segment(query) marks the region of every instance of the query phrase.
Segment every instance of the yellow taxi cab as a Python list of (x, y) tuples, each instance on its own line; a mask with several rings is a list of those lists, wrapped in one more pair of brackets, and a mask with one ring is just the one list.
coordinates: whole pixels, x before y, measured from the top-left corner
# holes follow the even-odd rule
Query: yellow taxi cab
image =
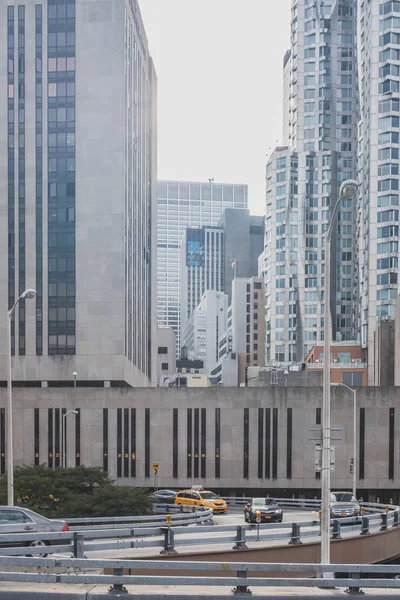
[(193, 489), (179, 491), (176, 495), (174, 503), (177, 505), (190, 506), (200, 506), (206, 508), (211, 508), (216, 513), (225, 513), (227, 510), (227, 505), (225, 501), (212, 491)]

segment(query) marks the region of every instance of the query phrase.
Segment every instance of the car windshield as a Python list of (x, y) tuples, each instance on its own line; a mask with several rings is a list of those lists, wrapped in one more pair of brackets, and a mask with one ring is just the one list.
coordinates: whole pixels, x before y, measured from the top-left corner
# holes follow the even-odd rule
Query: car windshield
[(274, 505), (276, 504), (275, 500), (272, 498), (254, 498), (252, 501), (252, 505), (255, 506), (260, 507)]
[(202, 492), (201, 495), (202, 498), (206, 500), (217, 499), (219, 499), (219, 496), (213, 492)]
[(336, 492), (332, 494), (331, 495), (331, 501), (334, 502), (356, 502), (356, 499), (351, 492)]

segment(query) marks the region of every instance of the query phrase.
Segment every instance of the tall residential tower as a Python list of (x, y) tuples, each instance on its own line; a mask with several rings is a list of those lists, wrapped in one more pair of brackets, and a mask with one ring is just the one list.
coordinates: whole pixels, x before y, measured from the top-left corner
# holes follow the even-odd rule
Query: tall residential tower
[(80, 381), (118, 382), (130, 385), (146, 385), (157, 376), (150, 371), (156, 354), (151, 341), (156, 339), (155, 289), (156, 159), (156, 79), (137, 0), (44, 0), (39, 3), (34, 0), (8, 1), (1, 4), (0, 35), (0, 117), (5, 134), (1, 137), (0, 152), (4, 159), (0, 173), (2, 212), (0, 243), (0, 277), (3, 293), (0, 303), (0, 327), (1, 381), (6, 379), (6, 353), (5, 316), (8, 309), (27, 287), (37, 289), (37, 300), (19, 304), (12, 330), (15, 378), (27, 381), (69, 381), (76, 370)]
[[(267, 328), (266, 363), (301, 361), (315, 343), (323, 340), (324, 312), (325, 236), (330, 216), (330, 207), (335, 204), (341, 182), (356, 175), (357, 140), (357, 87), (355, 46), (356, 36), (356, 0), (292, 0), (291, 49), (284, 62), (285, 88), (289, 90), (289, 108), (285, 102), (284, 135), (287, 146), (276, 149), (267, 164), (267, 194), (265, 252), (266, 314)], [(343, 200), (340, 207), (333, 256), (331, 305), (333, 321), (333, 339), (351, 340), (355, 335), (355, 236), (356, 210), (354, 200)]]

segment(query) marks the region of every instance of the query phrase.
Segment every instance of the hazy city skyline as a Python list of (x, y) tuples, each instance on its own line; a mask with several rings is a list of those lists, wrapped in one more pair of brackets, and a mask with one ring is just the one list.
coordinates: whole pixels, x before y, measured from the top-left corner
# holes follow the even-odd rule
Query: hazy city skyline
[(249, 0), (245, 10), (239, 0), (148, 0), (139, 0), (141, 10), (158, 79), (158, 179), (205, 181), (211, 176), (217, 182), (247, 183), (249, 187), (249, 207), (252, 213), (265, 214), (265, 167), (268, 155), (282, 138), (282, 60), (290, 42), (290, 0)]

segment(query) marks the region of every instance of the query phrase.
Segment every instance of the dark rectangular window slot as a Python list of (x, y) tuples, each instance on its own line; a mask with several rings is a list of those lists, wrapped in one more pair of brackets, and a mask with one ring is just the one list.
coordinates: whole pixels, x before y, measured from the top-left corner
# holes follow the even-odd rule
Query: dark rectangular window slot
[(129, 477), (129, 409), (125, 407), (124, 412), (124, 477)]
[(364, 479), (365, 473), (365, 408), (360, 408), (360, 433), (359, 456), (359, 479)]
[(174, 408), (173, 411), (173, 477), (176, 478), (178, 477), (178, 456), (179, 458), (178, 451), (178, 409)]
[(220, 469), (220, 448), (221, 440), (220, 436), (221, 432), (221, 409), (216, 407), (215, 412), (215, 478), (220, 478), (221, 474)]
[(272, 478), (277, 480), (278, 474), (277, 475), (278, 458), (278, 409), (273, 407), (273, 412), (272, 435)]
[(108, 473), (108, 408), (103, 408), (103, 470)]
[(59, 467), (60, 465), (60, 459), (61, 455), (60, 446), (60, 409), (56, 407), (55, 412), (55, 463), (55, 467)]
[(389, 479), (394, 479), (394, 442), (395, 420), (395, 409), (390, 407), (389, 412), (389, 459), (388, 463), (389, 463), (388, 475)]
[(288, 408), (287, 411), (287, 478), (290, 479), (292, 478), (292, 421), (292, 408)]
[(79, 407), (74, 409), (78, 412), (75, 416), (75, 465), (76, 467), (80, 466), (81, 462), (81, 412)]
[[(315, 420), (316, 425), (321, 425), (321, 409), (322, 408), (318, 407), (316, 409), (316, 422)], [(315, 479), (321, 479), (321, 472), (319, 471), (315, 471)]]
[(40, 413), (38, 408), (35, 408), (34, 411), (34, 465), (39, 467), (40, 463), (40, 448), (39, 444), (40, 440)]
[(117, 477), (122, 477), (122, 409), (117, 409)]
[(258, 478), (261, 479), (263, 478), (263, 462), (264, 452), (263, 454), (264, 446), (263, 448), (264, 440), (264, 409), (259, 407), (258, 412)]
[[(61, 411), (61, 456), (60, 460), (61, 466), (67, 466), (67, 426), (66, 419), (63, 418), (67, 411), (65, 407)], [(64, 430), (65, 427), (65, 432)]]
[(193, 418), (192, 413), (192, 409), (187, 409), (187, 477), (189, 480), (192, 476), (192, 429), (193, 425), (192, 420)]
[(248, 480), (249, 477), (249, 409), (244, 407), (244, 427), (243, 450), (243, 477)]
[(2, 475), (6, 472), (5, 461), (5, 408), (1, 408), (0, 411), (0, 471)]
[(145, 412), (145, 477), (148, 478), (150, 477), (150, 409), (146, 407)]
[(206, 477), (206, 430), (207, 432), (206, 423), (206, 408), (202, 408), (201, 411), (201, 477), (204, 478)]
[(132, 408), (131, 411), (131, 477), (136, 477), (136, 408)]
[(266, 415), (265, 416), (265, 478), (271, 478), (271, 408), (266, 408), (265, 411)]
[(53, 409), (48, 409), (48, 467), (51, 468), (53, 467)]
[(197, 478), (199, 477), (199, 409), (194, 409), (194, 477)]

